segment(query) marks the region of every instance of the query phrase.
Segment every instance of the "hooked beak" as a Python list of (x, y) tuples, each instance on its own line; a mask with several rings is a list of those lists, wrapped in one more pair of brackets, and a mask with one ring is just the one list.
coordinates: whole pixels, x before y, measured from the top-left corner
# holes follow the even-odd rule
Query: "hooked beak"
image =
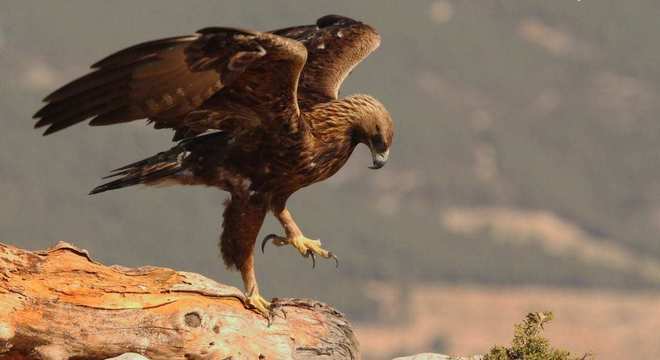
[(373, 169), (379, 169), (381, 168), (387, 163), (389, 155), (389, 149), (383, 152), (380, 153), (376, 152), (372, 147), (371, 151), (372, 155), (373, 165), (368, 168)]

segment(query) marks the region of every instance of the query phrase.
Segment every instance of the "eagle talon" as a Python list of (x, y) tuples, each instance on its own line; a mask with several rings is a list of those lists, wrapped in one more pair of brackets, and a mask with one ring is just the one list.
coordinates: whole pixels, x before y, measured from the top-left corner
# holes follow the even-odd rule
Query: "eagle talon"
[(311, 256), (312, 262), (312, 267), (314, 270), (316, 263), (315, 254), (310, 250), (307, 250), (307, 255)]
[(264, 298), (257, 292), (252, 293), (247, 295), (246, 304), (252, 309), (256, 312), (265, 317), (268, 321), (269, 325), (270, 325), (272, 318), (272, 304)]
[(312, 257), (312, 265), (314, 269), (316, 265), (316, 257), (317, 255), (321, 257), (329, 259), (331, 258), (335, 260), (337, 267), (338, 265), (338, 260), (336, 256), (331, 252), (321, 247), (321, 241), (309, 239), (303, 236), (298, 236), (300, 237), (295, 237), (290, 240), (289, 239), (289, 243), (300, 252), (303, 257)]
[(282, 237), (275, 234), (270, 234), (266, 236), (263, 238), (261, 246), (262, 253), (265, 253), (265, 247), (266, 243), (270, 240), (272, 240), (273, 244), (277, 246), (282, 246), (286, 245), (290, 243), (288, 239)]
[(300, 252), (303, 257), (312, 257), (312, 267), (315, 268), (316, 264), (316, 255), (329, 259), (333, 258), (338, 268), (339, 264), (338, 259), (333, 253), (322, 248), (320, 240), (315, 240), (309, 239), (303, 236), (290, 237), (290, 238), (279, 236), (274, 234), (270, 234), (265, 236), (261, 244), (262, 253), (265, 253), (265, 246), (268, 241), (272, 240), (272, 243), (277, 246), (291, 245)]
[(340, 267), (339, 266), (339, 261), (337, 256), (333, 253), (329, 251), (328, 253), (328, 257), (334, 259), (334, 260), (336, 264), (336, 268)]
[(266, 236), (265, 236), (263, 240), (262, 239), (261, 247), (262, 253), (265, 253), (265, 246), (268, 241), (272, 239), (277, 237), (278, 236), (274, 234), (270, 234)]
[[(279, 316), (284, 320), (288, 319), (287, 318), (287, 314), (283, 306), (273, 303), (270, 309), (270, 312), (274, 320), (275, 316)], [(274, 301), (276, 301), (275, 298)], [(276, 311), (279, 310), (279, 312)]]

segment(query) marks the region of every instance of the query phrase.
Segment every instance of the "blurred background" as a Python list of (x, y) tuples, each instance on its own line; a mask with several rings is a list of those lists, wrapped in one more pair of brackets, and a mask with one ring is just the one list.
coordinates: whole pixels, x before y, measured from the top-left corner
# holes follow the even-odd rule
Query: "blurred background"
[[(343, 95), (360, 92), (374, 95), (387, 105), (396, 123), (396, 137), (390, 162), (382, 171), (370, 171), (368, 149), (359, 147), (347, 166), (330, 180), (296, 193), (289, 205), (306, 235), (320, 239), (342, 259), (338, 271), (332, 262), (322, 262), (314, 269), (291, 248), (270, 247), (257, 257), (257, 271), (264, 294), (276, 297), (312, 297), (332, 304), (348, 315), (355, 325), (367, 360), (425, 351), (464, 354), (477, 353), (510, 340), (513, 325), (529, 311), (554, 310), (556, 318), (547, 331), (554, 344), (579, 352), (592, 351), (598, 359), (659, 358), (660, 352), (657, 330), (660, 325), (660, 60), (660, 2), (653, 0), (532, 0), (306, 1), (52, 1), (2, 0), (0, 10), (0, 241), (32, 249), (46, 248), (63, 239), (85, 248), (101, 262), (131, 266), (156, 265), (198, 272), (225, 283), (241, 286), (240, 276), (223, 268), (217, 249), (224, 193), (208, 188), (132, 188), (91, 197), (86, 195), (109, 170), (171, 147), (171, 132), (154, 130), (141, 121), (107, 128), (78, 126), (44, 139), (33, 128), (31, 117), (47, 92), (86, 72), (89, 65), (112, 52), (141, 41), (188, 33), (210, 25), (235, 26), (265, 30), (313, 22), (322, 15), (336, 13), (358, 18), (378, 28), (383, 38), (382, 47), (362, 64), (345, 83)], [(282, 230), (271, 218), (260, 236)]]

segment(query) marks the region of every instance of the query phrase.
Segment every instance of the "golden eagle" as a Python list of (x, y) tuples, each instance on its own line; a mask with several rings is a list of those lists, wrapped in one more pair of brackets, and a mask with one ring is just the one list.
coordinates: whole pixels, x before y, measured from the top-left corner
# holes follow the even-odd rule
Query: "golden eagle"
[(47, 127), (44, 136), (89, 119), (92, 126), (117, 124), (146, 118), (157, 128), (175, 129), (175, 147), (151, 157), (117, 169), (108, 176), (115, 179), (92, 190), (91, 194), (138, 184), (155, 185), (165, 183), (214, 186), (232, 194), (226, 204), (220, 246), (225, 264), (241, 272), (250, 306), (267, 316), (270, 303), (260, 295), (255, 275), (253, 256), (256, 238), (268, 211), (272, 211), (284, 228), (285, 236), (267, 235), (261, 247), (269, 240), (279, 246), (290, 244), (304, 256), (337, 258), (321, 246), (320, 241), (306, 238), (285, 206), (289, 196), (301, 188), (330, 177), (342, 167), (358, 144), (366, 144), (371, 150), (374, 170), (386, 164), (393, 137), (393, 124), (389, 113), (379, 101), (368, 95), (356, 95), (338, 99), (339, 88), (353, 68), (379, 46), (380, 36), (371, 26), (346, 17), (329, 15), (318, 19), (315, 25), (299, 26), (266, 32), (220, 27), (205, 28), (192, 35), (180, 36), (142, 43), (118, 52), (92, 65), (92, 72), (60, 88), (45, 98), (46, 105), (35, 114), (36, 127)]

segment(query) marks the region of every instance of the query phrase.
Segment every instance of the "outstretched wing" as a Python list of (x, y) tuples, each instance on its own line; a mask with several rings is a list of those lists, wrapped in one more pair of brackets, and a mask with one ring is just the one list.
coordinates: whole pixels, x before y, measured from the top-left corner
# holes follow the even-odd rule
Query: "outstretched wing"
[[(285, 111), (297, 113), (296, 89), (299, 75), (306, 58), (306, 48), (296, 41), (271, 34), (228, 28), (206, 28), (193, 35), (175, 37), (143, 43), (118, 52), (92, 65), (94, 71), (62, 87), (45, 98), (47, 104), (33, 116), (39, 119), (35, 127), (48, 126), (45, 135), (55, 132), (91, 118), (90, 125), (108, 125), (146, 118), (154, 122), (157, 128), (172, 128), (185, 132), (190, 128), (188, 122), (193, 121), (197, 127), (216, 128), (223, 117), (217, 116), (210, 121), (207, 115), (201, 123), (195, 112), (201, 110), (207, 100), (221, 91), (241, 95), (241, 105), (229, 104), (226, 113), (238, 112), (236, 118), (241, 118), (240, 112), (255, 106), (268, 116)], [(268, 109), (264, 104), (263, 100), (268, 100)]]
[(337, 99), (341, 85), (352, 69), (364, 59), (380, 45), (380, 37), (374, 28), (361, 22), (349, 18), (336, 15), (327, 15), (317, 20), (316, 25), (299, 26), (271, 31), (274, 34), (294, 39), (304, 44), (308, 52), (308, 59), (301, 75), (298, 94), (301, 105), (306, 107), (321, 102)]

